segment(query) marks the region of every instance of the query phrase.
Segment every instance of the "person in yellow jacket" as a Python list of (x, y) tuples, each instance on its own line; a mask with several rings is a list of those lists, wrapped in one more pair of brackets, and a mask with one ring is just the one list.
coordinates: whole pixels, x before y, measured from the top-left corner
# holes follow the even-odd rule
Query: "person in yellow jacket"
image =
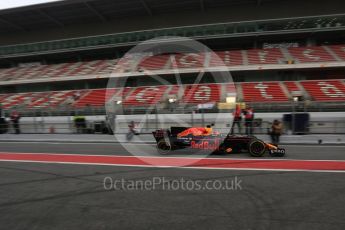
[(76, 115), (73, 117), (74, 123), (74, 124), (76, 128), (78, 134), (86, 133), (86, 121), (85, 116), (80, 115)]

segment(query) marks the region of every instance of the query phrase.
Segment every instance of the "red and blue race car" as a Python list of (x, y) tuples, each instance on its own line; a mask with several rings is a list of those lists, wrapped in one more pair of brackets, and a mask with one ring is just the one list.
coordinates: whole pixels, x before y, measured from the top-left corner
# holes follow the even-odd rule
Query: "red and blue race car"
[(160, 154), (167, 154), (175, 150), (187, 148), (193, 149), (204, 150), (221, 153), (249, 152), (250, 155), (254, 157), (262, 157), (267, 151), (271, 156), (278, 157), (283, 157), (285, 154), (285, 149), (279, 147), (270, 143), (267, 143), (253, 136), (227, 135), (223, 135), (217, 132), (213, 132), (207, 126), (206, 128), (200, 127), (172, 127), (169, 129), (160, 129), (153, 132), (154, 137), (157, 143), (157, 149)]

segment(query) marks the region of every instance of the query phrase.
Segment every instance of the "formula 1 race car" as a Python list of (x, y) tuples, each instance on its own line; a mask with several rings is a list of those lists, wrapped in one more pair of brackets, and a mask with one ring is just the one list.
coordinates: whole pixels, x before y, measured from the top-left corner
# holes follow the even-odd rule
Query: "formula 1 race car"
[(154, 137), (157, 143), (157, 149), (159, 153), (165, 155), (175, 150), (188, 148), (193, 149), (206, 150), (221, 153), (237, 153), (245, 151), (249, 152), (252, 157), (261, 157), (268, 151), (271, 156), (278, 157), (283, 157), (285, 154), (285, 149), (279, 147), (275, 145), (265, 142), (253, 136), (224, 135), (214, 132), (203, 135), (202, 128), (178, 127), (172, 127), (169, 129), (160, 129), (153, 132)]

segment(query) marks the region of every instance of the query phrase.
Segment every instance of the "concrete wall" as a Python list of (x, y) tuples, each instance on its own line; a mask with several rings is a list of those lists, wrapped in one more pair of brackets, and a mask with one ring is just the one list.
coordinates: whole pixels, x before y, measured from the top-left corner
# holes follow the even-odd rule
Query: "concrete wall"
[(326, 2), (322, 0), (306, 0), (304, 1), (294, 0), (282, 1), (266, 3), (259, 6), (254, 4), (244, 4), (227, 7), (211, 9), (206, 8), (203, 13), (199, 8), (192, 11), (187, 11), (164, 14), (154, 14), (153, 16), (122, 18), (115, 21), (110, 21), (107, 23), (99, 23), (70, 26), (63, 28), (56, 29), (54, 28), (43, 31), (35, 31), (20, 33), (1, 34), (0, 39), (0, 45), (24, 43), (51, 40), (84, 36), (93, 35), (150, 29), (156, 28), (181, 26), (214, 23), (266, 19), (294, 17), (344, 13), (345, 6), (345, 2), (341, 0), (330, 0)]

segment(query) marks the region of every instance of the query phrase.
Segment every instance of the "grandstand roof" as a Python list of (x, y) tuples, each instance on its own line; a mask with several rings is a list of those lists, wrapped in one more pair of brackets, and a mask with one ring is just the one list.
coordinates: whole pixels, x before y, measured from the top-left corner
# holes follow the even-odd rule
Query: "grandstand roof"
[(59, 28), (71, 25), (98, 21), (105, 22), (121, 18), (142, 15), (150, 16), (158, 14), (170, 13), (178, 11), (193, 11), (197, 10), (204, 11), (209, 9), (242, 4), (255, 4), (259, 5), (268, 2), (275, 2), (283, 0), (68, 0), (48, 3), (1, 10), (0, 13), (0, 32), (27, 31), (54, 27)]

